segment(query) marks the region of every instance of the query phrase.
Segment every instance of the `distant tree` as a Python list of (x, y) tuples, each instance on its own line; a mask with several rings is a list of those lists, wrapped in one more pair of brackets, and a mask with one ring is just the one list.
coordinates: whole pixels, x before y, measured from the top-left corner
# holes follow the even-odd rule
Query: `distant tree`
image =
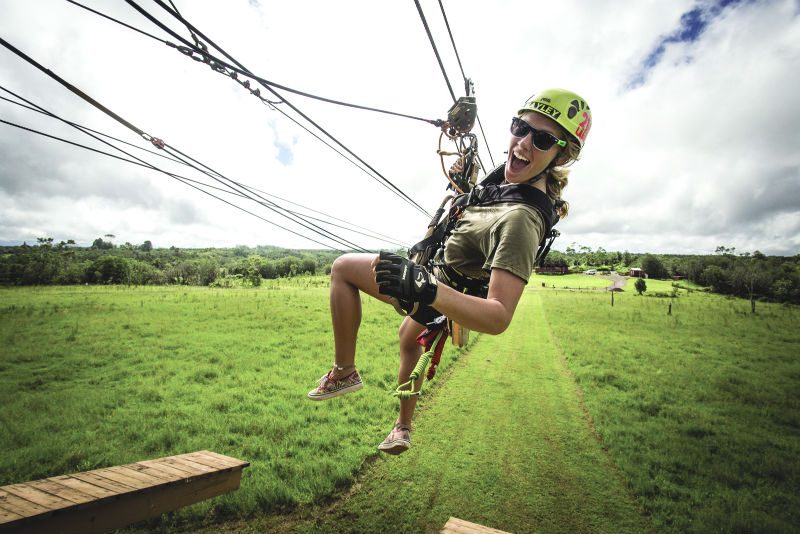
[(95, 283), (125, 283), (129, 282), (130, 269), (128, 261), (124, 258), (116, 256), (104, 255), (93, 262), (90, 267), (90, 276), (87, 276)]
[(147, 252), (152, 251), (153, 247), (153, 246), (150, 240), (145, 240), (143, 244), (140, 246), (140, 250)]
[(113, 243), (104, 241), (102, 238), (97, 238), (92, 242), (91, 248), (95, 249), (104, 250), (108, 250), (113, 248)]
[(706, 285), (711, 286), (712, 290), (720, 293), (725, 292), (729, 284), (725, 273), (722, 268), (716, 265), (709, 265), (703, 272), (702, 277)]
[(651, 278), (662, 279), (668, 276), (666, 268), (660, 259), (653, 255), (647, 254), (642, 258), (641, 263), (642, 268)]
[(637, 278), (636, 283), (635, 281), (634, 287), (638, 293), (640, 295), (641, 295), (645, 292), (647, 288), (645, 280), (642, 278)]
[[(759, 259), (758, 260), (755, 255), (751, 257), (745, 257), (737, 262), (729, 274), (729, 279), (731, 288), (736, 295), (748, 297), (751, 303), (751, 312), (756, 313), (755, 296), (758, 294), (763, 295), (770, 291), (773, 281), (763, 260)], [(759, 253), (759, 258), (765, 258), (764, 254)]]
[(632, 254), (626, 250), (622, 255), (622, 260), (626, 267), (630, 267), (634, 259)]
[(787, 279), (779, 279), (774, 282), (771, 289), (774, 296), (779, 300), (785, 302), (790, 300), (794, 289), (792, 281)]

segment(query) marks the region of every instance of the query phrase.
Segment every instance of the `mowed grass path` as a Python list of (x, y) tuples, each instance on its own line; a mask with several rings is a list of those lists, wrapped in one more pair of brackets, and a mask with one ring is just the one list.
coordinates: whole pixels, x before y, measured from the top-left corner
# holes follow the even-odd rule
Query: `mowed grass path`
[(355, 492), (316, 519), (293, 525), (289, 530), (301, 532), (438, 532), (451, 515), (510, 532), (616, 533), (652, 531), (595, 435), (582, 405), (573, 379), (550, 336), (539, 296), (529, 292), (520, 304), (512, 325), (502, 336), (482, 336), (418, 414), (412, 449), (399, 457), (384, 457), (369, 468)]

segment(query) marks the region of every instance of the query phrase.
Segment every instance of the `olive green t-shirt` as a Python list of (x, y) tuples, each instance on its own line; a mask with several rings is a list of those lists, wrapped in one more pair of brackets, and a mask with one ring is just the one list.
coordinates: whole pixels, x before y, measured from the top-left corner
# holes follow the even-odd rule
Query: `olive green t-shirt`
[(536, 255), (544, 228), (544, 223), (541, 215), (535, 208), (519, 203), (499, 203), (487, 206), (469, 206), (455, 226), (451, 236), (446, 243), (444, 253), (444, 260), (447, 265), (456, 269), (466, 276), (487, 280), (492, 269), (497, 268), (508, 271), (527, 282), (534, 267)]

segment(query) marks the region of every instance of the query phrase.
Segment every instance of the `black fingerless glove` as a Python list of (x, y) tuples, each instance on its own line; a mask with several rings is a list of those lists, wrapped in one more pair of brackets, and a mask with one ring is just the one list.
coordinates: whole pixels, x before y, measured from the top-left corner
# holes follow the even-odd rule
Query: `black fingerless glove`
[(408, 315), (415, 313), (421, 305), (429, 305), (433, 303), (436, 297), (438, 287), (436, 278), (423, 267), (410, 260), (389, 252), (380, 251), (379, 260), (375, 268), (376, 279), (380, 294), (391, 296), (396, 300), (402, 310)]

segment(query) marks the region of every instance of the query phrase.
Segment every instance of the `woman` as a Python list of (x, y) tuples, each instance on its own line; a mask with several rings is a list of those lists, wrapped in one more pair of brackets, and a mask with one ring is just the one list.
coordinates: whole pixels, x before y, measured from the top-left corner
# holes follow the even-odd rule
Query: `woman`
[[(443, 261), (447, 269), (463, 277), (488, 281), (488, 293), (485, 298), (465, 294), (450, 287), (446, 281), (451, 279), (437, 272), (436, 278), (423, 267), (393, 254), (345, 254), (334, 262), (331, 274), (331, 310), (335, 344), (335, 365), (308, 395), (311, 400), (323, 400), (358, 390), (364, 385), (355, 367), (356, 340), (361, 318), (360, 291), (409, 312), (399, 328), (400, 348), (399, 382), (405, 383), (421, 355), (421, 348), (416, 339), (426, 328), (425, 323), (439, 313), (471, 330), (498, 335), (508, 327), (534, 265), (537, 250), (546, 226), (540, 210), (521, 202), (501, 202), (490, 205), (468, 205), (445, 244)], [(566, 186), (568, 170), (563, 167), (576, 160), (591, 126), (590, 107), (577, 94), (561, 89), (549, 89), (531, 97), (513, 118), (507, 162), (494, 172), (503, 172), (504, 181), (500, 188), (521, 184), (516, 189), (536, 188), (550, 199), (561, 218), (567, 214), (567, 204), (561, 200), (561, 191)], [(378, 448), (385, 453), (398, 454), (410, 448), (410, 432), (416, 397), (400, 400), (400, 410), (394, 428)]]

